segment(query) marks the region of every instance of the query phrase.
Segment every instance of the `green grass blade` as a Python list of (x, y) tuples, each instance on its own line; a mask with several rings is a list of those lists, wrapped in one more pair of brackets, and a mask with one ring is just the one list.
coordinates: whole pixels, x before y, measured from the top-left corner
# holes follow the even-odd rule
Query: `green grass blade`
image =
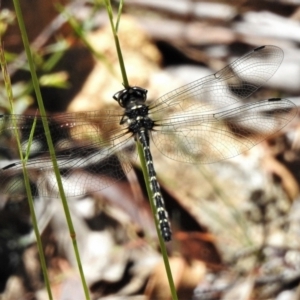
[[(178, 299), (174, 282), (164, 241), (161, 234), (157, 218), (156, 217), (156, 208), (153, 201), (153, 195), (150, 186), (150, 181), (147, 170), (146, 165), (146, 161), (142, 147), (142, 146), (137, 140), (137, 146), (139, 157), (140, 159), (148, 196), (156, 228), (157, 234), (159, 238), (159, 242), (163, 258), (167, 276), (172, 297), (173, 300), (177, 300)], [(122, 10), (123, 4), (123, 0), (120, 1), (116, 25), (114, 25), (114, 21), (111, 3), (110, 4), (110, 0), (103, 0), (107, 11), (115, 41), (116, 49), (118, 54), (120, 66), (122, 74), (123, 80), (123, 84), (125, 88), (129, 87), (128, 79), (127, 78), (126, 71), (122, 54), (119, 41), (117, 32), (119, 27)]]
[(30, 133), (28, 141), (27, 149), (26, 150), (25, 160), (27, 163), (30, 153), (31, 145), (32, 145), (34, 133), (36, 126), (37, 119), (35, 116), (34, 120)]
[[(56, 178), (67, 222), (78, 267), (86, 299), (90, 299), (89, 291), (86, 282), (84, 275), (79, 253), (76, 237), (76, 235), (65, 195), (56, 158), (55, 151), (52, 141), (49, 126), (46, 118), (42, 118), (43, 125), (51, 159), (53, 164), (53, 168)], [(38, 105), (42, 115), (46, 115), (39, 86), (37, 75), (35, 71), (35, 68), (25, 26), (20, 6), (18, 0), (13, 0), (16, 13), (22, 37), (23, 42), (31, 72), (32, 80), (37, 99)]]
[[(129, 83), (127, 77), (126, 70), (124, 62), (120, 45), (117, 31), (115, 30), (117, 29), (115, 25), (114, 24), (114, 20), (111, 3), (110, 4), (110, 0), (103, 0), (107, 11), (110, 23), (114, 38), (116, 48), (119, 60), (120, 67), (123, 80), (123, 85), (126, 89), (127, 88), (129, 87)], [(121, 13), (120, 9), (119, 9), (118, 23), (117, 23), (119, 27), (119, 22)], [(120, 8), (121, 7), (123, 6), (118, 7)]]
[(119, 8), (118, 11), (116, 24), (115, 28), (116, 32), (118, 32), (120, 21), (123, 8), (124, 2), (125, 1), (121, 0), (119, 4)]
[(112, 66), (104, 54), (94, 49), (94, 48), (91, 44), (86, 37), (86, 33), (82, 28), (75, 18), (66, 10), (64, 6), (63, 6), (56, 2), (55, 6), (58, 11), (63, 14), (74, 31), (80, 39), (82, 42), (93, 55), (103, 63), (111, 74), (116, 77), (117, 76), (115, 71), (112, 67)]
[[(23, 154), (19, 135), (15, 118), (13, 118), (13, 126), (15, 130), (14, 134), (16, 138), (20, 159), (22, 163), (22, 168), (24, 180), (28, 201), (31, 217), (33, 227), (35, 235), (37, 242), (39, 256), (43, 275), (49, 299), (53, 300), (52, 291), (51, 293), (50, 283), (48, 275), (46, 262), (43, 250), (42, 243), (38, 227), (38, 223), (35, 212), (33, 199), (30, 186), (30, 182), (26, 167), (26, 164), (30, 149), (31, 141), (29, 144), (26, 155), (25, 159), (23, 158)], [(14, 114), (13, 96), (10, 78), (7, 71), (7, 68), (1, 38), (0, 40), (0, 61), (2, 72), (3, 77), (10, 105), (10, 113)], [(35, 127), (34, 125), (30, 134), (31, 138), (32, 138)]]

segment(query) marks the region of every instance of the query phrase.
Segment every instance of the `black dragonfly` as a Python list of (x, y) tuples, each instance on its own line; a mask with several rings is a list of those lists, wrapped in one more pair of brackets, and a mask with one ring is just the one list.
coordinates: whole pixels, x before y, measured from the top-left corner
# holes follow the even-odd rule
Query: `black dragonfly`
[[(0, 115), (0, 139), (8, 141), (8, 146), (0, 145), (0, 153), (6, 152), (13, 156), (13, 152), (17, 155), (15, 136), (16, 129), (21, 137), (22, 149), (26, 149), (33, 124), (35, 124), (29, 159), (26, 165), (35, 195), (42, 197), (60, 197), (49, 154), (42, 122), (43, 117), (47, 119), (54, 144), (65, 192), (68, 197), (82, 196), (105, 188), (124, 177), (132, 168), (130, 161), (136, 152), (134, 139), (140, 141), (144, 152), (152, 192), (162, 235), (165, 241), (171, 240), (171, 232), (168, 216), (156, 177), (149, 145), (150, 139), (162, 154), (179, 162), (196, 163), (211, 163), (233, 157), (249, 149), (281, 129), (295, 117), (297, 110), (293, 102), (286, 99), (276, 98), (244, 104), (243, 100), (248, 97), (273, 76), (283, 60), (283, 51), (278, 47), (269, 45), (257, 48), (215, 73), (190, 83), (168, 93), (152, 102), (146, 102), (147, 91), (139, 87), (128, 87), (116, 93), (113, 98), (118, 102), (123, 111), (104, 110), (100, 111), (60, 114), (56, 116)], [(16, 161), (0, 168), (0, 192), (11, 197), (18, 197), (24, 193), (21, 163)]]

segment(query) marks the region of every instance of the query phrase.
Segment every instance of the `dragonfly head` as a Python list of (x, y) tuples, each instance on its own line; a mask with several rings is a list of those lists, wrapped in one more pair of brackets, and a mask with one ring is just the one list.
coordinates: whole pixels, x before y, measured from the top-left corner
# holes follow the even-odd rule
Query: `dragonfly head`
[(113, 95), (113, 99), (115, 99), (121, 107), (126, 108), (132, 105), (141, 104), (145, 102), (147, 98), (147, 93), (148, 91), (142, 88), (135, 86), (131, 87), (129, 87), (122, 90)]

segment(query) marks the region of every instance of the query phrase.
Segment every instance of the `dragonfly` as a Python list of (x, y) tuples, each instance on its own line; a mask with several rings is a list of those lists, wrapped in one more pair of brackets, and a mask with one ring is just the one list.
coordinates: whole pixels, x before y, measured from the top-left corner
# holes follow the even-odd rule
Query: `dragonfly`
[[(72, 113), (67, 113), (50, 116), (16, 115), (0, 115), (0, 140), (7, 143), (1, 142), (0, 152), (12, 157), (16, 154), (16, 131), (21, 139), (21, 147), (25, 153), (30, 139), (30, 154), (26, 165), (34, 195), (46, 198), (59, 197), (59, 192), (46, 141), (42, 120), (47, 119), (65, 192), (67, 197), (76, 197), (96, 192), (110, 186), (123, 178), (132, 168), (132, 159), (136, 158), (135, 140), (141, 144), (143, 151), (158, 222), (163, 239), (167, 242), (171, 240), (172, 234), (171, 227), (157, 178), (150, 148), (150, 140), (164, 156), (185, 163), (211, 163), (234, 157), (248, 150), (268, 137), (275, 134), (290, 122), (296, 116), (297, 110), (295, 104), (287, 99), (275, 98), (254, 102), (244, 103), (246, 99), (269, 80), (278, 69), (283, 59), (283, 52), (278, 46), (266, 45), (255, 49), (234, 61), (216, 73), (197, 80), (172, 91), (153, 101), (147, 101), (147, 90), (136, 86), (129, 86), (114, 94), (113, 98), (119, 105), (119, 109)], [(21, 161), (16, 160), (0, 168), (0, 192), (11, 197), (21, 196), (24, 191)]]

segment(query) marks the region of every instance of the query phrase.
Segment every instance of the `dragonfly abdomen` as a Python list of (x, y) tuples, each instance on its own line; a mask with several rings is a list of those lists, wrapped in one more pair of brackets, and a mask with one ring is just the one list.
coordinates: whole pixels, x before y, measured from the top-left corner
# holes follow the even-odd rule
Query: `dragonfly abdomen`
[(153, 200), (156, 208), (156, 216), (161, 232), (163, 238), (166, 242), (171, 240), (172, 232), (171, 233), (170, 223), (168, 219), (168, 214), (166, 210), (160, 187), (156, 177), (156, 173), (154, 168), (153, 161), (149, 146), (149, 141), (148, 132), (143, 129), (141, 129), (138, 134), (138, 138), (142, 146), (146, 162), (146, 166), (149, 178), (149, 182), (152, 193)]

